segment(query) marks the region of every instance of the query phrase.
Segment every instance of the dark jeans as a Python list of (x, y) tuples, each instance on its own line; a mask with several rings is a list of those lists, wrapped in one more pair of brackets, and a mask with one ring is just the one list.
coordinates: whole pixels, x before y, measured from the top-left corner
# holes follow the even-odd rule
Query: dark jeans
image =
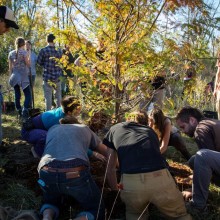
[[(21, 94), (20, 87), (19, 85), (15, 85), (14, 87), (15, 95), (15, 105), (17, 110), (21, 110), (22, 108), (20, 102), (21, 98)], [(24, 108), (27, 109), (29, 108), (31, 101), (31, 93), (29, 85), (28, 87), (26, 87), (23, 91), (25, 97), (24, 104)]]
[(180, 151), (180, 152), (187, 161), (190, 159), (191, 155), (188, 151), (186, 147), (185, 143), (179, 132), (175, 132), (177, 133), (174, 133), (170, 135), (170, 139), (168, 145), (168, 146), (172, 146), (176, 148), (176, 150)]
[(37, 116), (33, 118), (32, 117), (32, 121), (34, 128), (30, 130), (25, 130), (27, 129), (22, 128), (21, 135), (23, 139), (29, 143), (33, 144), (34, 145), (34, 149), (38, 156), (41, 157), (43, 153), (45, 145), (47, 132), (48, 132), (44, 126), (42, 121), (41, 118), (41, 114)]
[[(103, 201), (100, 205), (101, 194), (99, 189), (92, 178), (89, 170), (88, 169), (80, 171), (80, 177), (69, 179), (66, 178), (66, 173), (52, 172), (41, 170), (39, 174), (41, 180), (43, 180), (43, 184), (40, 184), (43, 191), (44, 204), (41, 209), (41, 213), (49, 207), (53, 208), (54, 206), (56, 214), (60, 203), (62, 195), (67, 195), (72, 197), (78, 202), (79, 202), (82, 207), (87, 212), (93, 215), (95, 220), (98, 219), (102, 220), (105, 219), (105, 210)], [(97, 214), (99, 217), (97, 218)]]

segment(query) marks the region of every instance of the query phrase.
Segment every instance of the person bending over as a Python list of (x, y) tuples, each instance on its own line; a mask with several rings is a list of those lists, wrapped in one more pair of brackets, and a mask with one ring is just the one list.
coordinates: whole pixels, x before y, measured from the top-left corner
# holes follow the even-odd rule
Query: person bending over
[[(59, 208), (62, 195), (67, 195), (74, 198), (81, 205), (84, 210), (77, 215), (74, 219), (81, 220), (105, 220), (105, 208), (102, 200), (100, 191), (91, 176), (89, 159), (87, 155), (87, 152), (89, 148), (97, 151), (107, 157), (107, 149), (105, 145), (101, 143), (101, 142), (97, 135), (89, 129), (86, 125), (78, 124), (77, 120), (73, 117), (69, 116), (72, 124), (61, 124), (55, 125), (49, 129), (47, 136), (45, 149), (38, 166), (39, 178), (38, 182), (43, 191), (43, 203), (40, 212), (43, 216), (43, 220), (51, 220), (56, 219), (59, 215)], [(60, 123), (66, 123), (62, 118)]]
[(143, 113), (135, 112), (130, 114), (127, 122), (123, 122), (112, 126), (102, 142), (108, 147), (108, 155), (109, 161), (107, 173), (107, 179), (112, 191), (119, 191), (119, 186), (116, 177), (116, 169), (117, 159), (118, 159), (121, 176), (120, 189), (121, 187), (121, 199), (125, 202), (126, 208), (126, 220), (146, 220), (147, 216), (147, 210), (149, 203), (154, 204), (162, 213), (170, 218), (182, 220), (191, 219), (191, 216), (187, 213), (182, 194), (177, 188), (175, 183), (170, 173), (166, 168), (166, 165), (163, 157), (160, 152), (160, 146), (157, 134), (147, 125), (147, 117)]
[(34, 145), (34, 150), (40, 158), (43, 153), (45, 145), (46, 137), (48, 130), (54, 125), (59, 124), (59, 120), (67, 115), (71, 115), (75, 116), (75, 117), (79, 115), (81, 111), (81, 105), (79, 100), (78, 100), (73, 96), (67, 96), (62, 99), (61, 103), (61, 107), (48, 111), (42, 113), (30, 119), (27, 124), (24, 123), (22, 127), (21, 134), (23, 139), (29, 143)]
[(188, 106), (181, 109), (178, 113), (176, 119), (177, 124), (182, 131), (184, 133), (190, 137), (194, 137), (195, 140), (199, 149), (199, 151), (188, 161), (189, 165), (193, 171), (193, 178), (192, 193), (187, 192), (183, 192), (187, 198), (192, 196), (192, 200), (189, 204), (189, 209), (196, 211), (202, 215), (207, 210), (206, 205), (208, 197), (210, 181), (211, 181), (217, 185), (220, 185), (220, 146), (220, 120), (205, 118), (202, 112), (195, 108)]
[(159, 108), (155, 108), (150, 111), (149, 116), (149, 126), (157, 133), (160, 143), (160, 151), (163, 155), (167, 150), (168, 146), (172, 146), (176, 148), (183, 156), (187, 161), (189, 160), (191, 156), (187, 149), (184, 141), (178, 129), (174, 126), (172, 124), (170, 119), (164, 115), (163, 111)]

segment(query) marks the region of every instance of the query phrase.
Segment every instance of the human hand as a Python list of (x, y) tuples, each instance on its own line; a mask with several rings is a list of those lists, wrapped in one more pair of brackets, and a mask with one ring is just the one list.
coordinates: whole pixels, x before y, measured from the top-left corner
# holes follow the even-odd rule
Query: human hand
[(103, 162), (104, 162), (108, 161), (106, 159), (106, 157), (105, 157), (101, 154), (97, 152), (93, 151), (93, 155), (92, 153), (93, 158), (99, 160)]
[(187, 201), (191, 199), (192, 197), (192, 192), (190, 191), (182, 191), (182, 195), (183, 195), (185, 201)]
[(215, 99), (216, 97), (216, 90), (214, 90), (213, 95)]

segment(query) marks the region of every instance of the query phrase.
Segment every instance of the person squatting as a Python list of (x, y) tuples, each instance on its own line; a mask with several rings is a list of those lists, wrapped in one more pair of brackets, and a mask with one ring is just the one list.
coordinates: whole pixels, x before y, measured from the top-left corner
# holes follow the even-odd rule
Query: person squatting
[[(83, 210), (75, 216), (75, 220), (93, 220), (97, 219), (101, 220), (105, 220), (105, 205), (100, 190), (91, 176), (89, 158), (87, 153), (89, 148), (106, 158), (103, 162), (108, 161), (107, 172), (107, 182), (112, 192), (120, 190), (120, 196), (126, 207), (126, 220), (148, 219), (148, 208), (149, 203), (154, 204), (159, 211), (167, 218), (182, 220), (192, 219), (186, 208), (183, 195), (178, 189), (173, 178), (168, 169), (165, 160), (160, 151), (160, 143), (157, 135), (153, 129), (148, 126), (148, 115), (144, 112), (131, 112), (124, 122), (113, 125), (104, 137), (103, 142), (100, 139), (89, 127), (84, 124), (80, 124), (76, 117), (79, 111), (73, 115), (73, 111), (80, 105), (73, 97), (67, 97), (62, 100), (72, 100), (67, 103), (74, 103), (74, 108), (68, 111), (63, 106), (68, 105), (63, 103), (61, 108), (62, 116), (57, 119), (60, 123), (56, 123), (47, 130), (44, 136), (43, 149), (38, 167), (39, 177), (38, 182), (43, 192), (43, 203), (40, 210), (44, 220), (48, 220), (57, 219), (59, 215), (60, 204), (62, 196), (68, 195), (76, 200), (81, 206)], [(121, 178), (120, 183), (117, 182), (116, 173), (116, 167), (119, 167)], [(43, 119), (41, 114), (39, 118)]]

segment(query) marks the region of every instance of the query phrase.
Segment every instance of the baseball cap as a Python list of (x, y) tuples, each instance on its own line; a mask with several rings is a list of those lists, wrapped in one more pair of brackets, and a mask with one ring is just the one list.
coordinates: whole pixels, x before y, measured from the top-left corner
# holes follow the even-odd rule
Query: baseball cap
[(11, 28), (19, 29), (18, 25), (16, 24), (14, 15), (13, 11), (9, 8), (5, 6), (0, 6), (0, 18), (4, 19), (4, 21), (8, 27), (13, 27)]

